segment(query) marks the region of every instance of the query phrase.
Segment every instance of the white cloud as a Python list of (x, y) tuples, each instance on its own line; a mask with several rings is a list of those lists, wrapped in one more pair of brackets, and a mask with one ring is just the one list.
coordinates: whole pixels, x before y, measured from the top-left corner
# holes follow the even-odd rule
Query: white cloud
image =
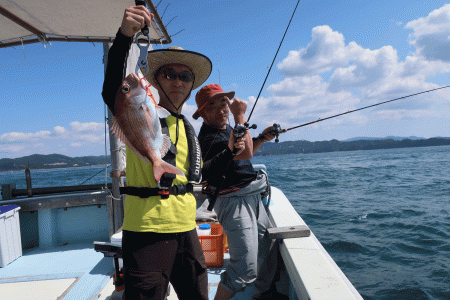
[(409, 29), (413, 29), (414, 33), (410, 34), (410, 43), (416, 47), (416, 56), (423, 56), (427, 59), (432, 60), (450, 61), (450, 3), (438, 9), (433, 11), (427, 16), (407, 23), (405, 28)]
[(50, 136), (51, 132), (49, 131), (38, 131), (40, 132), (31, 133), (13, 132), (7, 133), (0, 135), (0, 142), (22, 142), (35, 141), (42, 138), (46, 138)]
[(72, 136), (72, 140), (82, 141), (90, 143), (95, 143), (99, 142), (104, 141), (104, 134), (75, 134)]
[(66, 129), (65, 128), (60, 126), (55, 126), (53, 130), (56, 135), (61, 135), (65, 133), (66, 133)]
[[(390, 44), (377, 49), (366, 49), (354, 42), (346, 44), (344, 35), (325, 25), (312, 28), (312, 38), (305, 48), (289, 52), (288, 56), (277, 66), (286, 78), (269, 86), (266, 91), (271, 95), (264, 101), (259, 101), (257, 108), (259, 116), (290, 126), (344, 112), (365, 106), (436, 88), (438, 84), (429, 82), (435, 75), (450, 73), (450, 3), (424, 17), (410, 22), (404, 27), (414, 29), (411, 42), (416, 48), (416, 52), (408, 56), (401, 62), (396, 51)], [(394, 105), (376, 107), (369, 113), (356, 113), (328, 121), (327, 124), (346, 122), (362, 123), (367, 122), (369, 117), (397, 120), (401, 118), (416, 118), (449, 114), (449, 106), (439, 106), (439, 103), (448, 103), (450, 94), (443, 90), (414, 97), (414, 100), (401, 100)], [(440, 43), (426, 43), (433, 38)], [(268, 126), (273, 121), (267, 121)]]
[(91, 131), (96, 132), (104, 130), (104, 123), (91, 122), (89, 123), (72, 122), (70, 125), (71, 130), (75, 132), (82, 132)]
[[(282, 81), (270, 86), (267, 91), (271, 94), (268, 98), (259, 98), (254, 114), (257, 115), (259, 120), (266, 120), (259, 126), (264, 126), (261, 130), (267, 126), (277, 123), (281, 124), (283, 128), (308, 122), (323, 118), (352, 109), (361, 101), (349, 91), (344, 91), (330, 92), (328, 88), (329, 84), (323, 80), (319, 75), (308, 77), (297, 77), (287, 78)], [(256, 97), (250, 97), (248, 106), (252, 107)], [(340, 123), (349, 118), (335, 119), (332, 124)], [(361, 119), (357, 120), (355, 116), (354, 122), (361, 122)]]
[(296, 51), (290, 51), (288, 57), (283, 60), (277, 67), (287, 76), (304, 75), (326, 72), (336, 67), (344, 66), (348, 61), (348, 53), (352, 52), (353, 43), (348, 46), (345, 46), (344, 36), (340, 33), (332, 30), (330, 27), (325, 25), (326, 26), (318, 26), (312, 29), (312, 40), (306, 47)]
[(0, 145), (0, 152), (7, 152), (5, 153), (11, 152), (16, 153), (20, 152), (26, 148), (26, 146), (24, 145)]
[(5, 151), (14, 153), (21, 152), (22, 154), (35, 153), (37, 149), (47, 152), (54, 153), (60, 153), (68, 151), (67, 146), (78, 148), (91, 147), (92, 144), (97, 144), (100, 146), (104, 144), (105, 137), (104, 130), (104, 124), (93, 122), (86, 123), (72, 122), (67, 129), (61, 126), (55, 126), (52, 131), (24, 132), (11, 132), (0, 135), (0, 151)]

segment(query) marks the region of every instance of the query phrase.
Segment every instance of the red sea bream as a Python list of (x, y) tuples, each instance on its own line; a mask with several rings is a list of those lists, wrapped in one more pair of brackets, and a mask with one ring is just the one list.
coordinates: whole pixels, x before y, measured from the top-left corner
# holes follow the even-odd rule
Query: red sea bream
[(143, 79), (139, 79), (133, 72), (124, 79), (116, 95), (115, 104), (115, 113), (111, 128), (111, 131), (145, 162), (151, 162), (153, 166), (154, 178), (158, 182), (164, 172), (185, 176), (182, 171), (162, 160), (166, 154), (171, 145), (170, 137), (162, 132), (159, 118), (164, 118), (170, 115), (168, 111), (155, 103), (154, 99), (150, 98), (146, 91), (141, 84), (148, 83)]

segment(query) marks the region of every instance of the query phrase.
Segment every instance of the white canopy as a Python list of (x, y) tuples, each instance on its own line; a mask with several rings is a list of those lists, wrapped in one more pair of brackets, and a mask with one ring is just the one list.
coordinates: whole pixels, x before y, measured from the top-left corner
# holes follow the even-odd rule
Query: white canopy
[[(0, 48), (38, 42), (63, 41), (86, 42), (112, 42), (120, 26), (125, 8), (136, 3), (132, 0), (0, 0)], [(171, 43), (171, 39), (158, 13), (151, 0), (146, 0), (147, 6), (151, 12), (155, 14), (149, 35), (152, 43), (161, 43), (166, 44)]]

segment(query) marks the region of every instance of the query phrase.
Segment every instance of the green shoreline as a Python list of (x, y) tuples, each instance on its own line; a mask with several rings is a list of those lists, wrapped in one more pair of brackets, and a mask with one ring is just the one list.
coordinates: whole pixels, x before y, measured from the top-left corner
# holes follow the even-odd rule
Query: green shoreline
[[(335, 140), (311, 142), (303, 140), (295, 141), (289, 141), (277, 143), (273, 142), (264, 143), (254, 156), (319, 153), (330, 152), (353, 151), (419, 147), (440, 146), (450, 145), (450, 138), (446, 137), (436, 137), (427, 139), (417, 139), (399, 138), (395, 139), (391, 138), (379, 139), (366, 139), (346, 141), (341, 141)], [(49, 170), (73, 168), (80, 168), (105, 165), (105, 155), (97, 156), (71, 157), (58, 154), (42, 155), (35, 154), (28, 156), (12, 159), (8, 158), (0, 159), (0, 172), (24, 171), (29, 162), (29, 168), (32, 170)], [(49, 164), (56, 164), (67, 163), (67, 168), (60, 165), (56, 167), (49, 167)], [(110, 156), (106, 156), (106, 160), (110, 163)]]

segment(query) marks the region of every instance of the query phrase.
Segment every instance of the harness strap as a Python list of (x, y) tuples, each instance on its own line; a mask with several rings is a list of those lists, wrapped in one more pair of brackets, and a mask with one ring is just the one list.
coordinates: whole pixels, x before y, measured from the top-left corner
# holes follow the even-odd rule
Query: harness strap
[[(176, 148), (175, 146), (171, 141), (171, 145), (168, 152), (167, 153), (162, 159), (166, 162), (174, 166), (176, 166), (176, 156), (178, 153)], [(169, 173), (164, 173), (161, 178), (160, 181), (160, 186), (164, 187), (168, 187), (172, 186), (172, 183), (176, 176), (175, 174)], [(168, 127), (167, 122), (165, 118), (161, 118), (160, 120), (162, 133), (168, 135), (166, 136), (170, 136)]]
[(143, 187), (119, 187), (120, 194), (125, 194), (139, 197), (144, 199), (153, 196), (161, 196), (161, 199), (167, 199), (171, 195), (177, 196), (179, 195), (183, 195), (187, 193), (193, 193), (194, 185), (190, 183), (184, 185), (174, 185), (166, 189)]
[[(196, 135), (193, 127), (187, 119), (183, 115), (179, 115), (180, 119), (182, 119), (184, 124), (188, 146), (188, 156), (189, 166), (187, 172), (187, 177), (188, 181), (193, 183), (197, 183), (201, 181), (201, 151), (199, 142)], [(171, 142), (171, 146), (165, 157), (163, 157), (163, 160), (176, 167), (176, 156), (178, 153), (175, 145)], [(168, 173), (164, 173), (160, 180), (160, 186), (165, 187), (170, 187), (172, 183), (176, 176), (175, 174)], [(163, 134), (169, 135), (169, 131), (168, 126), (166, 119), (162, 118), (160, 121)]]
[(201, 151), (200, 144), (196, 135), (193, 127), (190, 123), (185, 116), (181, 115), (181, 119), (183, 120), (185, 128), (186, 135), (188, 140), (189, 161), (189, 165), (187, 177), (189, 182), (193, 182), (197, 183), (201, 182)]

